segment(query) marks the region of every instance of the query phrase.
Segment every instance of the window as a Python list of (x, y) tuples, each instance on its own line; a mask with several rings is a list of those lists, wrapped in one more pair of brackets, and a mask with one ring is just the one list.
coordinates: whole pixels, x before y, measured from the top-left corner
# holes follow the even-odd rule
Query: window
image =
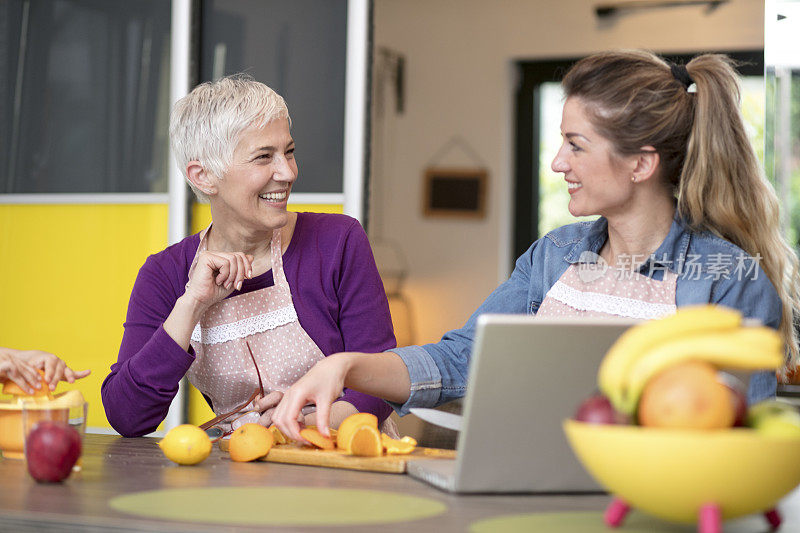
[(170, 1), (166, 0), (139, 0), (132, 2), (121, 0), (11, 0), (0, 5), (0, 88), (0, 193), (97, 193), (166, 192), (167, 160)]
[(797, 52), (797, 35), (800, 30), (800, 2), (793, 0), (767, 1), (765, 45), (767, 115), (765, 140), (766, 146), (765, 166), (767, 175), (773, 181), (781, 201), (781, 212), (785, 229), (792, 244), (796, 246), (800, 244), (800, 149), (800, 64)]
[(311, 193), (341, 193), (343, 189), (345, 73), (347, 20), (348, 1), (344, 0), (206, 0), (202, 2), (200, 82), (244, 71), (285, 97), (293, 123), (292, 134), (296, 144), (300, 175), (292, 191)]

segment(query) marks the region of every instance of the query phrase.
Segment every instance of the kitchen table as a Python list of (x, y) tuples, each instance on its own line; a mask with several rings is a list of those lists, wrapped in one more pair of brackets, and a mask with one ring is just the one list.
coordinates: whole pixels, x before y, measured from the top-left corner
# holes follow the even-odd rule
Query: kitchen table
[[(320, 526), (286, 527), (217, 525), (137, 516), (115, 510), (108, 504), (113, 498), (139, 492), (160, 489), (218, 487), (300, 487), (378, 491), (430, 499), (444, 504), (445, 510), (436, 516), (386, 525), (347, 526), (347, 531), (467, 531), (482, 520), (505, 516), (541, 512), (578, 513), (584, 511), (601, 512), (611, 499), (605, 495), (451, 495), (401, 474), (388, 474), (261, 462), (235, 463), (215, 445), (211, 454), (203, 463), (195, 466), (178, 466), (164, 458), (154, 438), (127, 439), (115, 436), (90, 434), (85, 436), (82, 469), (60, 484), (38, 484), (28, 475), (23, 460), (0, 459), (0, 531), (52, 531), (115, 532), (144, 531), (187, 532), (321, 530)], [(781, 510), (787, 520), (787, 532), (800, 525), (800, 495), (795, 491), (782, 503)], [(225, 513), (225, 502), (219, 502), (219, 513)], [(752, 516), (748, 525), (759, 523)], [(315, 503), (309, 500), (310, 513)], [(668, 525), (664, 531), (673, 531)]]

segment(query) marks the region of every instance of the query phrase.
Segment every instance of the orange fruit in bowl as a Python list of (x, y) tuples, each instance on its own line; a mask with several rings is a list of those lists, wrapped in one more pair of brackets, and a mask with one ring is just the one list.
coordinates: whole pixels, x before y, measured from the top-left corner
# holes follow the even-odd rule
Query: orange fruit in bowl
[(718, 379), (717, 370), (713, 365), (702, 361), (687, 361), (672, 366), (659, 373), (646, 384), (641, 397), (638, 409), (638, 420), (642, 426), (669, 428), (706, 429), (719, 429), (732, 427), (735, 421), (736, 410), (730, 390), (725, 384)]
[(232, 433), (229, 443), (229, 452), (230, 456), (233, 461), (242, 462), (252, 461), (266, 455), (272, 447), (274, 442), (273, 432), (264, 426), (256, 423), (247, 423), (238, 428)]

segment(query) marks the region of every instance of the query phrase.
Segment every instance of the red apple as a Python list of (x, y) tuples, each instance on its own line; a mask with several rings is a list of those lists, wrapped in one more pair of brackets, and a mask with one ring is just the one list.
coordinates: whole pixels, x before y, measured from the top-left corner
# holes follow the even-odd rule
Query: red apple
[(43, 421), (35, 425), (26, 439), (25, 449), (28, 471), (33, 478), (41, 482), (60, 482), (68, 477), (81, 452), (81, 439), (79, 433), (67, 424), (61, 422)]
[(630, 424), (630, 418), (616, 410), (605, 395), (597, 394), (583, 401), (578, 408), (574, 417), (575, 420), (592, 424)]
[(747, 411), (747, 389), (743, 382), (737, 376), (720, 370), (717, 374), (718, 380), (724, 383), (731, 393), (731, 400), (734, 406), (735, 413), (734, 426), (739, 427), (746, 425)]

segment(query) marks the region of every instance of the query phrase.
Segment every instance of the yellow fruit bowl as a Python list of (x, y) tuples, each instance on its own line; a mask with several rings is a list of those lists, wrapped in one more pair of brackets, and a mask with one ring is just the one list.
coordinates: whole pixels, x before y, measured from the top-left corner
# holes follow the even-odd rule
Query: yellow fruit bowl
[[(703, 513), (710, 509), (716, 514), (716, 520), (724, 520), (762, 511), (771, 522), (779, 519), (773, 509), (778, 501), (800, 483), (800, 438), (765, 435), (748, 428), (734, 428), (727, 430), (673, 430), (620, 425), (596, 425), (566, 420), (563, 426), (573, 451), (588, 472), (612, 494), (627, 505), (669, 521), (683, 523), (704, 522)], [(608, 525), (619, 525), (609, 515), (614, 510), (610, 507), (606, 515)]]

